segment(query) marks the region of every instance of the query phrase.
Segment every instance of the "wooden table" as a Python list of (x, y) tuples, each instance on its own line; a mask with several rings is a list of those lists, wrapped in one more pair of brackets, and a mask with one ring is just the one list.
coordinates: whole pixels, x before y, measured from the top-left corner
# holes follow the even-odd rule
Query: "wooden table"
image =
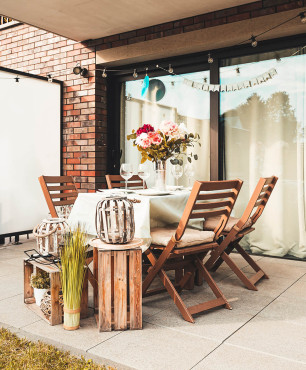
[(89, 243), (94, 249), (93, 254), (94, 258), (93, 261), (94, 277), (98, 282), (98, 286), (94, 290), (94, 299), (97, 323), (100, 332), (104, 331), (132, 329), (142, 329), (142, 251), (141, 246), (143, 242), (142, 239), (135, 239), (131, 242), (123, 245), (115, 244), (106, 244), (97, 238)]
[[(59, 268), (55, 265), (45, 265), (39, 262), (47, 263), (45, 260), (41, 261), (38, 259), (30, 260), (24, 259), (24, 303), (33, 311), (39, 316), (49, 323), (51, 326), (61, 324), (63, 320), (63, 310), (60, 304), (59, 299), (59, 295), (61, 288), (60, 276), (60, 272)], [(51, 303), (51, 314), (49, 318), (44, 315), (39, 306), (36, 305), (34, 295), (34, 291), (30, 284), (30, 278), (35, 266), (36, 270), (41, 270), (49, 273), (50, 279)], [(81, 301), (81, 312), (80, 317), (84, 318), (88, 317), (88, 268), (86, 267), (85, 275), (84, 279), (83, 290)]]

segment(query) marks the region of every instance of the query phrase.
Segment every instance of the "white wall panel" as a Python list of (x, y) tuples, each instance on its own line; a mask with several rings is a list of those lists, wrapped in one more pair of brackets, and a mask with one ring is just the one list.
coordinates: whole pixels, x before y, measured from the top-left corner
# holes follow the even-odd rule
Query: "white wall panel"
[(13, 78), (17, 75), (0, 70), (0, 235), (32, 229), (38, 222), (48, 214), (48, 210), (38, 180), (39, 175), (60, 175), (61, 109), (60, 83), (52, 83), (32, 77), (26, 78), (21, 76), (18, 84)]

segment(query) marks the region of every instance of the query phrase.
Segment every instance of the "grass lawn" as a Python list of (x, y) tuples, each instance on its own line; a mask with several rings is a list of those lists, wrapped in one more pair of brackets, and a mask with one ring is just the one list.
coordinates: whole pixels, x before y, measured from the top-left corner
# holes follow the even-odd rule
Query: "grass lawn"
[(40, 342), (32, 342), (18, 337), (18, 336), (3, 328), (0, 328), (0, 369), (26, 369), (37, 370), (50, 369), (54, 370), (63, 369), (106, 370), (107, 367), (95, 364), (90, 360), (81, 359), (71, 355), (68, 352), (62, 351), (53, 346)]

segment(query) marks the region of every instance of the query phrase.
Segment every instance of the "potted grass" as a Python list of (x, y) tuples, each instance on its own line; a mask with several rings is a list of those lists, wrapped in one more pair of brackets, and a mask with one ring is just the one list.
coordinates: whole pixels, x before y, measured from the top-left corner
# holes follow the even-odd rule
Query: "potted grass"
[(36, 274), (32, 274), (31, 273), (30, 284), (34, 289), (34, 297), (37, 305), (40, 306), (41, 302), (42, 299), (45, 293), (49, 290), (50, 286), (50, 278), (48, 273), (42, 270), (37, 270)]
[(65, 236), (65, 240), (60, 252), (61, 260), (61, 280), (64, 305), (64, 329), (69, 330), (75, 330), (79, 328), (81, 299), (85, 272), (86, 253), (87, 247), (85, 235), (83, 231), (78, 227)]

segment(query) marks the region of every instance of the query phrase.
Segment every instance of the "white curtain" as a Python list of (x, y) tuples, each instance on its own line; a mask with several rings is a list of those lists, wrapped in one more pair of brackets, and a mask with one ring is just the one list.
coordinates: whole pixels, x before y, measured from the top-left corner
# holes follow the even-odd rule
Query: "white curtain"
[[(278, 176), (279, 180), (263, 213), (256, 225), (256, 231), (243, 238), (244, 246), (253, 252), (276, 256), (290, 255), (300, 258), (306, 258), (305, 187), (306, 159), (305, 153), (306, 87), (305, 81), (306, 71), (306, 56), (301, 55), (283, 59), (281, 63), (276, 65), (278, 73), (277, 78), (266, 84), (240, 92), (235, 102), (234, 97), (235, 92), (222, 94), (222, 101), (221, 106), (226, 107), (232, 106), (233, 109), (224, 108), (222, 116), (224, 124), (225, 148), (225, 174), (228, 179), (238, 177), (245, 181), (235, 209), (235, 216), (239, 217), (243, 212), (248, 201), (260, 177)], [(268, 69), (274, 61), (265, 61), (256, 63), (257, 69), (250, 65), (241, 64), (241, 70), (245, 70), (244, 80), (248, 74), (250, 78), (257, 72)]]

